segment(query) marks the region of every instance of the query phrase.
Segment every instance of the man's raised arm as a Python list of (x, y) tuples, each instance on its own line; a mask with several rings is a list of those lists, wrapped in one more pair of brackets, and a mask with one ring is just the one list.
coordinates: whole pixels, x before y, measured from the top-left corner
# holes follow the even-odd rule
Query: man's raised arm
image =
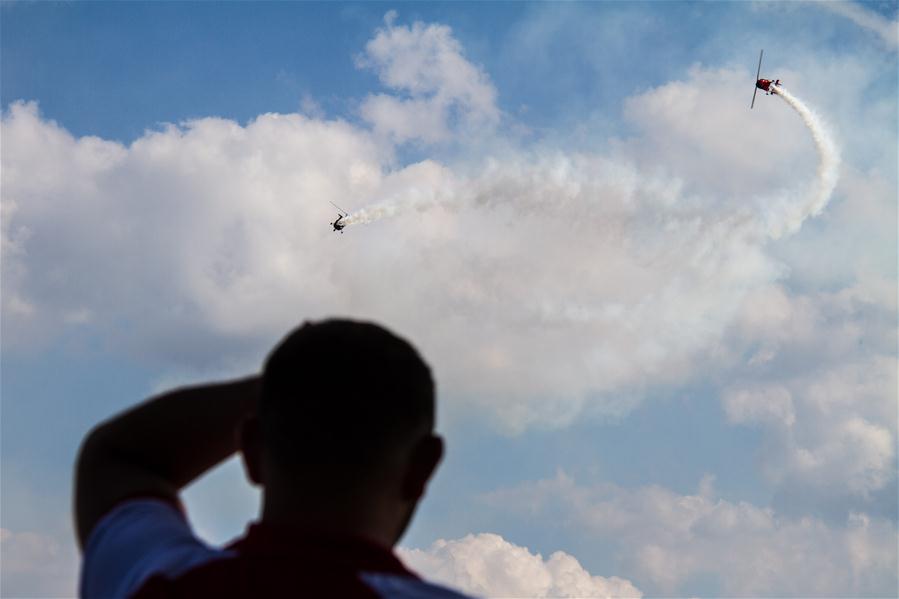
[(76, 464), (75, 487), (75, 519), (79, 544), (83, 547), (90, 533), (102, 516), (123, 499), (141, 496), (154, 496), (176, 501), (178, 492), (199, 476), (234, 453), (239, 447), (239, 428), (244, 419), (255, 414), (261, 378), (254, 376), (246, 379), (179, 389), (155, 397), (95, 427), (83, 441)]

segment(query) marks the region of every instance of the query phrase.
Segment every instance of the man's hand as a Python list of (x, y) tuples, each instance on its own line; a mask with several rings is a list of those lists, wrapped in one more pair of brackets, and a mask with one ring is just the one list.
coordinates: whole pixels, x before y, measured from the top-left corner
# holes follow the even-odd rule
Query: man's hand
[(179, 389), (156, 397), (95, 427), (84, 440), (77, 459), (75, 485), (75, 518), (79, 543), (82, 547), (96, 524), (111, 508), (124, 499), (143, 496), (158, 497), (176, 502), (179, 491), (208, 470), (233, 454), (239, 447), (238, 434), (241, 423), (256, 413), (261, 377), (253, 376), (246, 379)]

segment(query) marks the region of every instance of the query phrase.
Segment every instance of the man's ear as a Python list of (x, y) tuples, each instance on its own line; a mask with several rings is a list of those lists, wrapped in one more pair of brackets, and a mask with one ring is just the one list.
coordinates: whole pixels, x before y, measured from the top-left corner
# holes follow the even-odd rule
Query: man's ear
[(263, 456), (262, 443), (261, 424), (257, 417), (251, 417), (244, 420), (240, 428), (240, 450), (242, 461), (246, 475), (250, 482), (256, 485), (262, 485), (262, 454)]
[(412, 451), (402, 490), (405, 499), (416, 501), (424, 495), (427, 483), (435, 471), (442, 458), (444, 451), (443, 439), (439, 435), (430, 434), (418, 442)]

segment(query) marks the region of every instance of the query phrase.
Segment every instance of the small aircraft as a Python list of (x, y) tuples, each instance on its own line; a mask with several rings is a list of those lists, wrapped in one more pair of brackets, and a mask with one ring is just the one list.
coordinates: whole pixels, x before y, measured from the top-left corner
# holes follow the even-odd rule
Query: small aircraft
[(328, 202), (338, 209), (338, 218), (334, 222), (330, 223), (333, 227), (333, 231), (343, 233), (343, 230), (347, 224), (340, 221), (348, 216), (347, 212), (332, 202)]
[(774, 87), (779, 87), (781, 83), (781, 79), (773, 80), (763, 79), (759, 78), (760, 70), (762, 61), (763, 51), (761, 49), (757, 73), (757, 79), (750, 108), (754, 108), (754, 103), (758, 89), (762, 89), (768, 95), (775, 93)]

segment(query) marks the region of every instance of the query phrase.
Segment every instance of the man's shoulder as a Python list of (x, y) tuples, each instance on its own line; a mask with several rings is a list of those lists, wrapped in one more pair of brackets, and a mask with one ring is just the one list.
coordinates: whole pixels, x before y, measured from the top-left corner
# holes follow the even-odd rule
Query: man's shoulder
[(318, 596), (414, 599), (456, 599), (464, 596), (443, 587), (423, 581), (402, 564), (391, 549), (358, 537), (315, 533), (303, 530), (257, 523), (249, 527), (246, 534), (223, 550), (207, 548), (203, 558), (181, 563), (171, 563), (144, 576), (128, 595), (132, 599), (151, 599), (202, 596), (235, 597), (262, 596)]
[(148, 579), (161, 573), (170, 576), (176, 576), (201, 564), (227, 556), (228, 552), (209, 547), (193, 534), (180, 506), (165, 500), (145, 497), (126, 500), (116, 506), (98, 522), (86, 542), (81, 574), (81, 595), (85, 597), (129, 597)]
[(340, 597), (344, 599), (366, 598), (401, 599), (467, 599), (467, 596), (445, 587), (422, 580), (412, 575), (381, 572), (354, 571), (350, 569), (316, 567), (312, 564), (269, 563), (264, 564), (239, 554), (201, 564), (174, 578), (161, 574), (148, 579), (130, 599), (167, 599), (202, 596), (229, 597), (276, 597), (303, 596)]

